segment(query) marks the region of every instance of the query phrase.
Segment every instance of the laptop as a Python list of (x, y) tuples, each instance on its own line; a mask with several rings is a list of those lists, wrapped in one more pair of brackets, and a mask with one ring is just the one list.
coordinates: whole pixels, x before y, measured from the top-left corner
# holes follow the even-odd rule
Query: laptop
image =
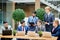
[(48, 37), (48, 38), (52, 37), (51, 32), (42, 32), (43, 36), (42, 34), (42, 37)]
[(16, 36), (25, 36), (25, 32), (23, 31), (18, 31), (16, 34)]
[(8, 35), (12, 35), (12, 30), (3, 30), (2, 33), (3, 36)]
[(37, 37), (37, 33), (36, 35), (35, 31), (28, 31), (27, 35), (31, 37)]

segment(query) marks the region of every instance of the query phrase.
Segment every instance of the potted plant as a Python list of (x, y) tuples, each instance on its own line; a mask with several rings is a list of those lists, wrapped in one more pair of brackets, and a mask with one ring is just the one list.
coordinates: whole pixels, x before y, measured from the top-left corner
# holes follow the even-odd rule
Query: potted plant
[(12, 16), (15, 21), (15, 27), (16, 29), (20, 21), (22, 21), (25, 17), (25, 13), (23, 9), (17, 9), (13, 12)]
[(41, 9), (37, 9), (36, 12), (37, 14), (36, 15), (39, 19), (43, 21), (44, 20), (44, 16), (45, 12), (43, 8), (39, 8)]
[(42, 35), (42, 31), (39, 31), (38, 33), (41, 38)]
[(16, 33), (16, 30), (13, 30), (13, 34), (15, 37)]

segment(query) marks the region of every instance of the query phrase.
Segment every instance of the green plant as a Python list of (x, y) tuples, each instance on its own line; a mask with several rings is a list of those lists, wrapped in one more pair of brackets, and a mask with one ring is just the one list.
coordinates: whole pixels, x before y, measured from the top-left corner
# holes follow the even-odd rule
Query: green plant
[(42, 35), (42, 31), (38, 31), (39, 36), (41, 37)]
[(16, 33), (16, 30), (13, 30), (13, 34), (15, 37)]
[(42, 34), (42, 31), (38, 31), (38, 34)]
[(12, 16), (15, 21), (22, 21), (25, 17), (25, 12), (21, 9), (17, 9), (14, 11)]
[(45, 12), (43, 8), (39, 8), (41, 9), (37, 9), (36, 12), (37, 14), (36, 15), (39, 19), (43, 21), (44, 20), (44, 16)]

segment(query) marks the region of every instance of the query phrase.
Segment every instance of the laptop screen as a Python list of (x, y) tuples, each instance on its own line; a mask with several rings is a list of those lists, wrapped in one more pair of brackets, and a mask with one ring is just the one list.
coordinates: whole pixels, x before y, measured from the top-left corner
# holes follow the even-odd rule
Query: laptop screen
[(12, 30), (3, 30), (2, 33), (2, 35), (12, 35)]

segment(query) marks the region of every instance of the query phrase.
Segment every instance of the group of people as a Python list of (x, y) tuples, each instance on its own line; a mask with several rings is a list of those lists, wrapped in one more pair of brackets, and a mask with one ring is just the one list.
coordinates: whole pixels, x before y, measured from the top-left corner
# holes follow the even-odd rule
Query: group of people
[(36, 18), (36, 14), (35, 10), (32, 14), (32, 16), (28, 17), (28, 26), (29, 27), (25, 26), (25, 21), (23, 21), (21, 22), (21, 26), (18, 26), (17, 30), (20, 31), (26, 31), (26, 33), (29, 31), (36, 31), (34, 32), (38, 33), (38, 31), (44, 31), (51, 32), (52, 36), (57, 36), (59, 38), (56, 40), (60, 40), (60, 31), (59, 20), (55, 20), (54, 14), (51, 12), (51, 8), (48, 6), (46, 7), (45, 8), (45, 12), (46, 12), (44, 16), (44, 24), (46, 25), (43, 25), (43, 23), (37, 16)]
[[(38, 33), (38, 31), (44, 31), (51, 32), (52, 36), (57, 36), (59, 38), (56, 40), (60, 40), (60, 31), (59, 20), (55, 20), (54, 14), (51, 12), (51, 8), (48, 6), (46, 7), (45, 8), (45, 12), (46, 12), (44, 16), (44, 24), (46, 25), (43, 25), (43, 23), (37, 16), (36, 18), (36, 14), (35, 10), (32, 14), (32, 16), (28, 17), (28, 26), (25, 25), (25, 21), (23, 19), (21, 22), (21, 26), (19, 26), (17, 27), (17, 31), (25, 31), (26, 35), (28, 31), (36, 31), (34, 32)], [(5, 28), (7, 27), (6, 24), (7, 26), (7, 22), (4, 22)], [(19, 40), (25, 40), (23, 39), (16, 39)], [(8, 29), (11, 29), (9, 26)]]

